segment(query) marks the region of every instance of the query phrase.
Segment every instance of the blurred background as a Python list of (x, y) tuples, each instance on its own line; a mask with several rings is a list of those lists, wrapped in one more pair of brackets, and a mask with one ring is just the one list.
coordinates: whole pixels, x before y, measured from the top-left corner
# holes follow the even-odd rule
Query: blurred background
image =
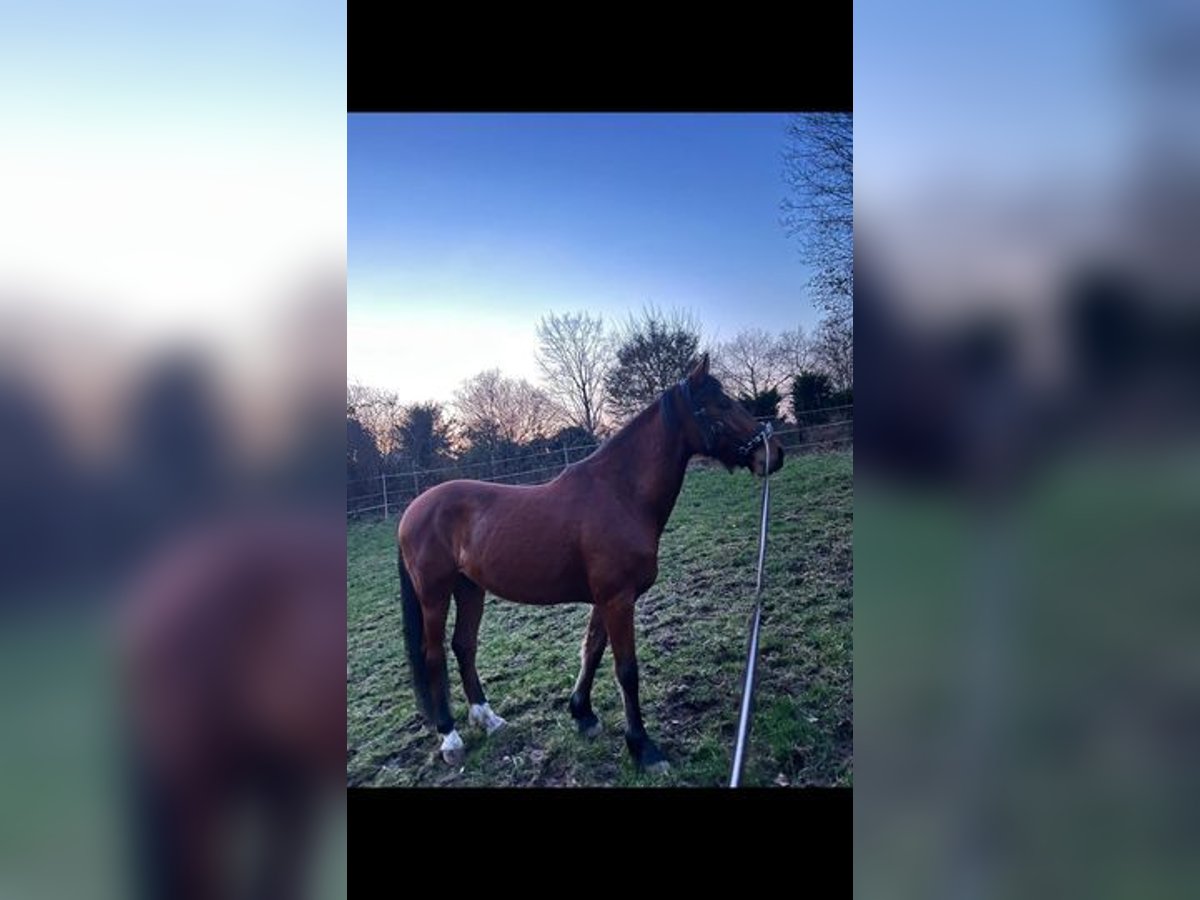
[(1200, 8), (1185, 3), (892, 4), (863, 0), (855, 7), (856, 339), (859, 409), (856, 439), (856, 888), (868, 897), (1150, 897), (1187, 895), (1195, 891), (1200, 688), (1196, 637), (1200, 523), (1200, 280)]
[(337, 5), (305, 3), (70, 3), (6, 10), (0, 64), (4, 164), (0, 168), (0, 760), (0, 897), (231, 896), (235, 889), (273, 897), (294, 893), (286, 874), (316, 896), (344, 896), (344, 586), (345, 10)]
[[(859, 359), (856, 501), (856, 886), (867, 897), (1183, 896), (1196, 883), (1198, 695), (1196, 640), (1200, 458), (1197, 453), (1200, 14), (1183, 2), (970, 5), (862, 0), (855, 7), (856, 347)], [(317, 805), (304, 884), (320, 897), (345, 894), (344, 814), (311, 786), (327, 775), (341, 785), (343, 765), (316, 736), (335, 734), (326, 704), (294, 702), (315, 685), (344, 684), (344, 633), (328, 627), (334, 596), (318, 587), (345, 563), (315, 551), (344, 510), (345, 11), (318, 4), (115, 4), (10, 9), (0, 63), (4, 166), (0, 167), (0, 794), (0, 896), (125, 896), (217, 856), (232, 880), (253, 878), (241, 858), (298, 859), (295, 834), (274, 850), (262, 838), (279, 811)], [(209, 784), (245, 784), (217, 837), (191, 841), (155, 822), (186, 822), (203, 835)], [(194, 770), (195, 746), (232, 763), (222, 772)], [(269, 678), (303, 656), (311, 681)], [(250, 795), (266, 796), (265, 813), (247, 813)], [(306, 547), (310, 568), (288, 564)]]

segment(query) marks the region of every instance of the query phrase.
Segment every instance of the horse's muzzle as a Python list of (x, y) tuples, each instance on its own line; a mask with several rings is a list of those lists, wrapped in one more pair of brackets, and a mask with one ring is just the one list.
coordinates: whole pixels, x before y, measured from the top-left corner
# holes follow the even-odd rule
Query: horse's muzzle
[(771, 437), (753, 451), (749, 467), (752, 474), (763, 478), (769, 473), (777, 472), (783, 466), (784, 448), (777, 438)]

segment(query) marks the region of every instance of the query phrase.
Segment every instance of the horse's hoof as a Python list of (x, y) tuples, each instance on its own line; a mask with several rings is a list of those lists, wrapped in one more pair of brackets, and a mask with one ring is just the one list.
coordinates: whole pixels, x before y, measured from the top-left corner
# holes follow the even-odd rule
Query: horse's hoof
[(453, 767), (462, 766), (465, 760), (465, 747), (456, 730), (451, 730), (444, 738), (440, 748), (441, 756), (446, 764)]
[(666, 757), (656, 745), (647, 738), (642, 741), (630, 743), (630, 749), (633, 754), (636, 766), (640, 770), (660, 774), (667, 772), (670, 768)]
[(590, 709), (586, 712), (578, 715), (573, 708), (572, 715), (575, 720), (579, 733), (582, 737), (589, 738), (594, 738), (600, 734), (603, 730), (599, 719)]
[(506, 726), (507, 722), (492, 711), (489, 704), (485, 703), (480, 705), (472, 705), (469, 716), (469, 721), (473, 725), (485, 728), (488, 735)]

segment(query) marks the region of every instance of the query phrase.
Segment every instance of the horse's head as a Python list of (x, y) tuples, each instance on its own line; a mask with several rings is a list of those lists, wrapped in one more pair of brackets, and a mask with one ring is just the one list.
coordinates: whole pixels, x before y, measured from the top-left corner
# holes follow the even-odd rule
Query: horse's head
[(740, 404), (726, 395), (719, 381), (709, 374), (709, 359), (706, 353), (688, 376), (679, 382), (677, 389), (687, 407), (689, 423), (684, 427), (693, 451), (719, 460), (731, 471), (738, 466), (745, 466), (755, 475), (763, 476), (782, 468), (784, 451), (779, 439), (771, 434), (770, 426), (759, 422)]

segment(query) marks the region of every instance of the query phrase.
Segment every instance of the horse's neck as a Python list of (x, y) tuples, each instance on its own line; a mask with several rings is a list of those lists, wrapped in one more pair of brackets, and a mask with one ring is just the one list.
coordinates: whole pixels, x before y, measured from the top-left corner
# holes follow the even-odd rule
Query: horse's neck
[(636, 505), (645, 510), (654, 521), (660, 534), (670, 516), (681, 489), (690, 453), (680, 429), (665, 422), (659, 402), (638, 416), (610, 440), (606, 455), (606, 468), (620, 491), (631, 493)]

